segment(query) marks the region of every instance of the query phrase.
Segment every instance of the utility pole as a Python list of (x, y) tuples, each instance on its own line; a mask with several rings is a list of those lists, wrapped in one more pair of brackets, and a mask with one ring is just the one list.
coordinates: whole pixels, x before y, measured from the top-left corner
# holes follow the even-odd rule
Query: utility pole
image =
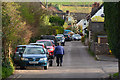
[(46, 1), (46, 8), (48, 8), (48, 5), (47, 0)]

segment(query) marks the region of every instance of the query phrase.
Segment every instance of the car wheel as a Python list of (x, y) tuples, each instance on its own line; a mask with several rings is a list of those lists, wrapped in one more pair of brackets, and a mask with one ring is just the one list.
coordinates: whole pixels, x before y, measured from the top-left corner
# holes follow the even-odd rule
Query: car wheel
[(47, 66), (44, 66), (44, 70), (47, 70), (48, 68), (48, 63)]
[(53, 61), (51, 59), (49, 62), (49, 66), (52, 66)]
[(65, 46), (65, 43), (63, 43), (63, 46)]

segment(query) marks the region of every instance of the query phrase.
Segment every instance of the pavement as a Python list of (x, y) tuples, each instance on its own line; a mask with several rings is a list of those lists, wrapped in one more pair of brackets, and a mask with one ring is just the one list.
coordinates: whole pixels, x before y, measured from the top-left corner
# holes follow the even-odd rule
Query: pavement
[(63, 66), (61, 67), (57, 67), (56, 64), (56, 60), (54, 60), (54, 62), (53, 66), (48, 68), (48, 70), (44, 70), (41, 68), (36, 69), (36, 68), (22, 70), (18, 69), (15, 70), (14, 74), (9, 77), (10, 78), (15, 78), (15, 80), (23, 78), (32, 78), (30, 79), (39, 78), (105, 78), (109, 76), (110, 74), (114, 74), (114, 73), (118, 72), (118, 66), (117, 62), (109, 61), (98, 61), (94, 59), (95, 58), (91, 56), (86, 49), (86, 45), (85, 47), (80, 41), (73, 41), (69, 42), (66, 42), (66, 45), (64, 47), (65, 50), (65, 54), (63, 58)]
[(118, 59), (111, 55), (96, 55), (97, 60), (102, 61), (109, 61), (118, 62)]

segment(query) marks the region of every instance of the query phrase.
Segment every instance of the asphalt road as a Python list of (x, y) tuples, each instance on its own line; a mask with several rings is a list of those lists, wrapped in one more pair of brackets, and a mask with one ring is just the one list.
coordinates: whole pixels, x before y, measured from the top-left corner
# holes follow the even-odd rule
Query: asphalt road
[(96, 61), (92, 56), (88, 54), (87, 47), (83, 45), (80, 41), (74, 41), (70, 42), (66, 42), (66, 43), (65, 47), (64, 45), (65, 53), (63, 60), (64, 60), (63, 65), (62, 67), (57, 67), (54, 59), (54, 63), (53, 67), (49, 67), (49, 69), (48, 70), (44, 70), (40, 68), (28, 68), (25, 70), (16, 69), (14, 74), (9, 77), (10, 78), (102, 78), (106, 77), (110, 74), (115, 73), (118, 71), (117, 67), (117, 62), (105, 61)]

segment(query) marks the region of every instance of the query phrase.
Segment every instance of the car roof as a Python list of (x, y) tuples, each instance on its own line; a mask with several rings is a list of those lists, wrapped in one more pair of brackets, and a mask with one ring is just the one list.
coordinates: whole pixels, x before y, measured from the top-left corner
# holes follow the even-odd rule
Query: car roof
[(81, 35), (79, 34), (73, 34), (76, 35)]
[(44, 43), (29, 43), (32, 44), (40, 44), (44, 45)]
[(66, 35), (71, 35), (69, 34), (63, 34)]
[(63, 37), (61, 36), (55, 36), (58, 37)]
[(29, 45), (17, 45), (17, 47), (22, 47), (27, 46)]
[(36, 40), (39, 41), (52, 41), (50, 40), (45, 39), (43, 40)]
[(59, 35), (64, 35), (62, 34), (56, 34)]
[(44, 48), (42, 46), (30, 45), (26, 46), (27, 47), (35, 47)]

